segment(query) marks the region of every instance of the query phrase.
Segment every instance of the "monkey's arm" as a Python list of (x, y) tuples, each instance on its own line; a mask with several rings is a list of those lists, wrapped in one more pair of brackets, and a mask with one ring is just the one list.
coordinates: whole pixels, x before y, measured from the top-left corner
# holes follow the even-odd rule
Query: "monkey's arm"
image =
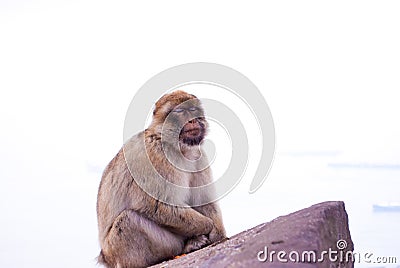
[(218, 205), (215, 203), (211, 203), (197, 207), (194, 207), (194, 209), (203, 215), (213, 220), (213, 228), (210, 233), (209, 236), (210, 243), (213, 243), (221, 240), (225, 238), (226, 238), (226, 232), (223, 223), (221, 214)]
[(199, 207), (194, 207), (195, 210), (204, 215), (212, 219), (213, 223), (213, 228), (208, 235), (209, 236), (203, 235), (193, 237), (186, 242), (183, 252), (188, 253), (201, 248), (212, 243), (220, 241), (226, 237), (226, 235), (218, 205), (214, 203), (210, 203)]
[(202, 235), (208, 235), (212, 231), (213, 227), (213, 221), (209, 218), (203, 215), (197, 211), (189, 207), (179, 207), (165, 204), (149, 197), (147, 201), (148, 201), (150, 205), (138, 211), (156, 223), (161, 226), (165, 226), (173, 232), (186, 237), (190, 237)]

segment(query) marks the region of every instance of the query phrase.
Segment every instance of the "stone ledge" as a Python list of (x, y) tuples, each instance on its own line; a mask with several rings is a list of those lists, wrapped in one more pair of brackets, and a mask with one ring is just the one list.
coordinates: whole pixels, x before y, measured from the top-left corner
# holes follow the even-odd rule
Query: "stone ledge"
[[(331, 256), (337, 256), (338, 260), (332, 262), (327, 253), (321, 258), (322, 251), (338, 251), (337, 240), (345, 240), (347, 245), (342, 252), (353, 251), (353, 246), (348, 225), (348, 218), (343, 201), (333, 201), (320, 203), (285, 216), (279, 217), (270, 222), (262, 224), (233, 236), (229, 239), (218, 244), (209, 246), (175, 260), (167, 261), (151, 267), (172, 267), (267, 267), (271, 268), (286, 267), (296, 267), (300, 268), (315, 267), (327, 268), (336, 267), (353, 267), (353, 263), (344, 261), (340, 262), (340, 253)], [(294, 251), (298, 253), (300, 262), (290, 261), (289, 254)], [(285, 251), (287, 256), (281, 258), (289, 260), (286, 263), (278, 260), (277, 252)], [(267, 249), (269, 258), (262, 262), (258, 260), (258, 255), (262, 259), (267, 257), (264, 253)], [(270, 255), (272, 250), (276, 252), (271, 262)], [(313, 257), (311, 251), (315, 253), (317, 261), (312, 261)], [(305, 262), (301, 262), (302, 255), (305, 251)], [(297, 258), (296, 254), (292, 253), (292, 259)], [(307, 255), (311, 253), (311, 263)], [(320, 257), (323, 261), (318, 261)]]

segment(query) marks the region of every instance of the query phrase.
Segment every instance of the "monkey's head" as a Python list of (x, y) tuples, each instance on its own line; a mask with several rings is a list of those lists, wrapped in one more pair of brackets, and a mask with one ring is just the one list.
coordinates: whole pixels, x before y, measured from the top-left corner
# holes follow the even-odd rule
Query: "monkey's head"
[(162, 96), (156, 103), (153, 113), (153, 119), (152, 126), (158, 126), (158, 129), (162, 128), (162, 135), (166, 135), (168, 137), (177, 137), (180, 143), (191, 146), (200, 144), (206, 134), (208, 125), (204, 116), (204, 112), (199, 99), (195, 96), (180, 90)]

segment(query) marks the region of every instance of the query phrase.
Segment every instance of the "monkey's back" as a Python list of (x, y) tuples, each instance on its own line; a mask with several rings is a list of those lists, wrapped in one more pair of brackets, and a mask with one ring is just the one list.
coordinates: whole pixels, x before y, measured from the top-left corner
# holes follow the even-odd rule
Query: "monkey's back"
[[(130, 172), (125, 159), (124, 150), (125, 146), (124, 145), (106, 167), (102, 175), (97, 198), (97, 215), (99, 231), (100, 244), (102, 243), (117, 216), (124, 210), (128, 208), (132, 205), (133, 199), (141, 199), (142, 192), (136, 183)], [(128, 143), (132, 144), (132, 142), (139, 141), (143, 136), (143, 132), (141, 132), (131, 138)], [(142, 154), (137, 154), (138, 162), (142, 156)]]
[[(189, 192), (186, 188), (174, 187), (177, 185), (189, 187), (189, 182), (188, 173), (178, 170), (172, 166), (162, 153), (161, 138), (157, 135), (144, 131), (135, 135), (129, 140), (124, 145), (117, 154), (110, 162), (105, 169), (103, 173), (98, 192), (97, 207), (97, 213), (100, 244), (102, 243), (113, 223), (120, 213), (127, 209), (131, 209), (139, 212), (143, 211), (146, 213), (156, 208), (160, 199), (165, 203), (182, 205), (186, 203), (189, 198)], [(173, 184), (169, 183), (173, 180)]]

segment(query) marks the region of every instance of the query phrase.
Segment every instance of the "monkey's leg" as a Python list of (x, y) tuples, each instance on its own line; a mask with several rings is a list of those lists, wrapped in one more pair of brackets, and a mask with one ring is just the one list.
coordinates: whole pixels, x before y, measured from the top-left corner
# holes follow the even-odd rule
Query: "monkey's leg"
[(110, 267), (126, 268), (141, 267), (145, 267), (159, 262), (182, 253), (184, 241), (182, 237), (172, 233), (132, 210), (125, 210), (116, 218), (105, 240), (104, 246), (102, 250), (105, 261), (110, 264)]

